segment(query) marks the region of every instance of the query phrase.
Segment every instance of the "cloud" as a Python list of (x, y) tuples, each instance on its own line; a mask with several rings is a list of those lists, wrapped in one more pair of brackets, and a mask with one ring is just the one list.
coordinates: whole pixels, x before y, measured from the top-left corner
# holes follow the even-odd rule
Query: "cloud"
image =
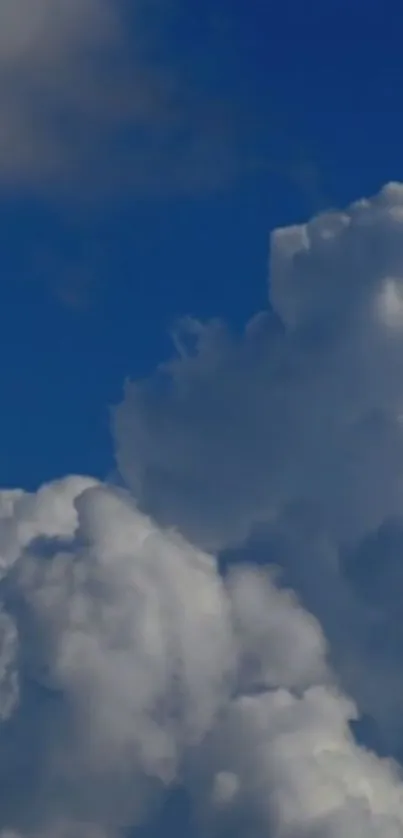
[(3, 187), (42, 190), (56, 189), (93, 198), (121, 187), (146, 195), (174, 190), (189, 192), (213, 188), (232, 179), (241, 166), (242, 122), (229, 97), (203, 92), (200, 85), (192, 83), (190, 70), (181, 70), (181, 61), (172, 60), (168, 33), (174, 26), (175, 6), (155, 0), (136, 0), (132, 5), (118, 0), (3, 0), (0, 9), (0, 182)]
[(0, 805), (1, 836), (101, 838), (133, 834), (133, 828), (152, 817), (164, 795), (180, 783), (186, 788), (203, 831), (216, 834), (235, 822), (274, 836), (403, 836), (403, 786), (396, 763), (380, 759), (354, 742), (349, 725), (357, 713), (354, 703), (342, 695), (328, 663), (326, 643), (317, 620), (301, 607), (293, 593), (278, 587), (273, 572), (248, 565), (221, 575), (213, 557), (188, 544), (175, 530), (163, 530), (140, 512), (128, 494), (89, 479), (70, 477), (41, 488), (37, 493), (8, 492), (0, 494), (2, 555), (0, 642), (0, 778), (3, 793)]
[[(177, 777), (185, 748), (195, 747), (210, 727), (228, 694), (228, 682), (233, 665), (232, 642), (225, 592), (213, 560), (171, 533), (163, 533), (136, 511), (132, 501), (92, 481), (70, 478), (42, 489), (35, 495), (17, 495), (3, 520), (5, 569), (2, 584), (2, 599), (8, 623), (1, 624), (2, 717), (8, 719), (0, 733), (7, 759), (0, 768), (7, 801), (0, 806), (0, 823), (30, 835), (53, 829), (52, 823), (76, 822), (114, 831), (140, 818), (145, 800)], [(19, 697), (13, 683), (18, 683)]]
[(121, 474), (143, 508), (164, 525), (175, 524), (193, 542), (220, 553), (223, 567), (245, 560), (281, 567), (280, 584), (289, 584), (299, 593), (305, 606), (319, 618), (330, 645), (331, 657), (344, 686), (371, 721), (377, 746), (385, 752), (403, 753), (401, 706), (403, 698), (402, 638), (399, 611), (403, 589), (402, 556), (403, 391), (402, 386), (403, 337), (400, 300), (403, 286), (403, 186), (392, 182), (373, 198), (357, 201), (344, 211), (322, 213), (303, 225), (275, 231), (271, 239), (269, 308), (249, 322), (243, 336), (235, 337), (223, 323), (185, 323), (176, 340), (180, 352), (147, 381), (127, 383), (124, 401), (114, 412), (117, 459)]
[(275, 232), (271, 243), (270, 310), (255, 317), (239, 339), (218, 322), (202, 325), (189, 320), (175, 336), (177, 356), (148, 381), (127, 385), (125, 400), (113, 414), (118, 462), (126, 489), (72, 475), (32, 492), (0, 491), (0, 838), (130, 838), (169, 829), (161, 814), (180, 789), (191, 808), (194, 834), (222, 838), (226, 835), (284, 838), (403, 838), (403, 777), (401, 575), (402, 332), (399, 313), (402, 269), (403, 187), (392, 183), (374, 198), (354, 204), (342, 213), (325, 213), (300, 227)]
[(353, 709), (343, 698), (320, 687), (313, 687), (299, 698), (284, 690), (241, 699), (233, 704), (212, 750), (219, 765), (225, 766), (225, 775), (236, 777), (235, 800), (222, 799), (218, 817), (227, 818), (230, 829), (236, 830), (238, 821), (245, 817), (245, 810), (250, 810), (255, 833), (283, 836), (317, 836), (321, 838), (340, 838), (344, 836), (401, 836), (402, 790), (398, 770), (391, 764), (383, 762), (355, 744), (348, 732), (348, 721)]

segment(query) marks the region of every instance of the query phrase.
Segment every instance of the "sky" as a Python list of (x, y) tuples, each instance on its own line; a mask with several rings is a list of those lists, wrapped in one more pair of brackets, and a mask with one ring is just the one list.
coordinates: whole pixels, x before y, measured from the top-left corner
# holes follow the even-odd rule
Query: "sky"
[(0, 838), (257, 838), (403, 838), (403, 637), (401, 625), (403, 533), (403, 72), (398, 3), (355, 0), (272, 4), (248, 0), (0, 0), (0, 334), (2, 407), (0, 426)]
[[(125, 43), (110, 44), (107, 37), (96, 44), (101, 70), (83, 69), (83, 90), (95, 106), (73, 101), (70, 90), (49, 90), (38, 72), (38, 93), (26, 92), (15, 70), (15, 103), (4, 118), (3, 163), (0, 170), (1, 353), (7, 360), (2, 369), (1, 462), (3, 485), (31, 487), (72, 470), (104, 476), (113, 466), (108, 407), (120, 400), (125, 376), (144, 377), (170, 354), (170, 332), (177, 320), (189, 314), (198, 318), (223, 317), (236, 329), (242, 328), (253, 312), (267, 306), (267, 255), (270, 230), (300, 220), (327, 206), (342, 206), (361, 195), (373, 194), (387, 181), (401, 177), (401, 94), (403, 67), (398, 32), (392, 23), (398, 12), (397, 4), (381, 14), (378, 3), (367, 3), (364, 17), (361, 3), (331, 0), (325, 6), (313, 0), (302, 8), (295, 0), (277, 5), (224, 0), (200, 4), (178, 0), (169, 4), (149, 2), (147, 15), (126, 22)], [(143, 84), (151, 103), (126, 114), (120, 88)], [(14, 29), (31, 26), (24, 4), (2, 0), (3, 14), (14, 5)], [(130, 145), (130, 124), (135, 121), (154, 149), (145, 163), (141, 137)], [(3, 97), (7, 95), (13, 56), (4, 34)], [(39, 31), (35, 56), (25, 47), (25, 61), (38, 62), (42, 45)], [(79, 121), (82, 106), (87, 109), (81, 130), (69, 133), (69, 122)], [(24, 58), (16, 36), (15, 65)], [(38, 18), (46, 0), (35, 0)], [(116, 134), (127, 131), (127, 148)], [(178, 128), (167, 125), (177, 111)], [(122, 56), (130, 67), (115, 69)], [(111, 91), (104, 95), (105, 75)], [(177, 86), (172, 95), (162, 87)], [(108, 76), (108, 61), (116, 64)]]

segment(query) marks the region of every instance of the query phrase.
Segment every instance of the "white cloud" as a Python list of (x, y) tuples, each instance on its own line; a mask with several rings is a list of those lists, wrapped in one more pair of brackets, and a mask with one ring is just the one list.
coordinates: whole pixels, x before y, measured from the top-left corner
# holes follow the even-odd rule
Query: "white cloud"
[[(259, 834), (266, 834), (289, 838), (312, 836), (319, 838), (346, 838), (350, 836), (386, 836), (396, 838), (402, 835), (403, 793), (400, 776), (395, 766), (356, 746), (349, 732), (347, 722), (353, 711), (350, 705), (341, 697), (321, 687), (309, 689), (300, 699), (285, 690), (240, 699), (232, 705), (213, 751), (212, 761), (224, 767), (214, 779), (224, 774), (237, 778), (238, 798), (235, 803), (235, 812), (226, 812), (230, 825), (232, 817), (241, 818), (246, 809), (251, 811), (251, 820)], [(218, 815), (223, 819), (223, 800)]]
[(248, 571), (246, 567), (231, 574), (228, 581), (234, 627), (237, 642), (243, 684), (250, 689), (272, 689), (280, 686), (292, 689), (327, 681), (327, 672), (324, 664), (326, 653), (325, 643), (315, 620), (302, 609), (289, 591), (279, 591), (273, 584), (267, 572), (258, 572), (255, 567)]
[[(217, 713), (228, 698), (234, 661), (229, 605), (213, 559), (195, 549), (173, 533), (163, 533), (136, 511), (132, 501), (88, 480), (73, 478), (41, 489), (36, 495), (21, 495), (11, 510), (8, 495), (5, 500), (9, 512), (0, 525), (0, 531), (14, 536), (5, 540), (7, 574), (3, 580), (3, 600), (8, 622), (1, 622), (0, 660), (2, 716), (9, 718), (3, 734), (11, 737), (11, 765), (30, 744), (34, 726), (38, 738), (27, 787), (18, 789), (19, 802), (7, 826), (22, 829), (20, 807), (25, 795), (27, 812), (32, 805), (33, 831), (46, 829), (50, 822), (75, 820), (113, 828), (136, 821), (149, 794), (177, 778), (185, 749), (196, 746), (211, 727)], [(20, 687), (20, 703), (10, 700), (10, 678)], [(37, 789), (35, 775), (40, 768), (41, 782)], [(30, 798), (34, 794), (38, 813)]]
[(403, 330), (398, 310), (403, 278), (403, 187), (392, 184), (372, 199), (273, 236), (270, 292), (275, 311), (257, 316), (238, 341), (220, 324), (190, 324), (177, 339), (178, 356), (150, 381), (128, 385), (125, 400), (115, 413), (118, 462), (132, 495), (89, 478), (69, 477), (30, 493), (19, 491), (0, 493), (0, 834), (5, 838), (110, 838), (133, 835), (137, 826), (155, 816), (162, 798), (180, 784), (189, 797), (202, 834), (285, 838), (403, 838), (403, 776), (399, 763), (361, 745), (363, 739), (401, 759), (403, 744), (401, 709), (403, 694), (401, 609), (403, 540), (402, 497)]
[(91, 480), (73, 477), (44, 487), (36, 494), (3, 493), (0, 537), (5, 531), (0, 656), (0, 774), (3, 792), (0, 808), (2, 836), (106, 838), (123, 833), (149, 816), (164, 788), (180, 782), (186, 785), (207, 831), (242, 813), (244, 824), (274, 836), (321, 836), (403, 836), (403, 789), (396, 765), (384, 761), (354, 744), (348, 721), (356, 715), (354, 704), (339, 693), (326, 659), (326, 644), (317, 621), (302, 608), (293, 593), (277, 589), (273, 574), (249, 566), (222, 577), (213, 558), (188, 544), (176, 531), (160, 529), (138, 510), (129, 496)]
[(181, 352), (148, 381), (127, 384), (124, 401), (114, 413), (117, 458), (121, 473), (143, 507), (164, 524), (175, 523), (190, 540), (208, 549), (226, 551), (225, 562), (253, 555), (261, 562), (282, 566), (283, 576), (320, 620), (331, 645), (332, 658), (345, 685), (365, 712), (375, 719), (382, 747), (398, 753), (403, 747), (403, 675), (400, 664), (403, 646), (399, 609), (403, 594), (401, 517), (403, 509), (403, 331), (399, 305), (403, 286), (403, 185), (390, 183), (375, 197), (356, 202), (342, 212), (325, 213), (300, 226), (274, 232), (271, 239), (270, 310), (254, 318), (241, 338), (233, 337), (223, 324), (185, 324)]

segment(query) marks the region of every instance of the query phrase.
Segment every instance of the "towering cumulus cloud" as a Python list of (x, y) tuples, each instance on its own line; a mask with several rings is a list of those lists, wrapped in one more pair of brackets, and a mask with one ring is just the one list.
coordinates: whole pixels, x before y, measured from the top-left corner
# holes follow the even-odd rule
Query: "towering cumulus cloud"
[(177, 340), (179, 355), (150, 381), (128, 385), (124, 402), (114, 413), (117, 458), (126, 490), (77, 476), (42, 487), (37, 493), (1, 492), (0, 506), (0, 838), (110, 838), (154, 834), (160, 808), (181, 789), (191, 807), (193, 824), (188, 836), (267, 836), (271, 838), (403, 838), (402, 716), (403, 692), (401, 609), (403, 526), (402, 512), (403, 378), (400, 371), (403, 345), (403, 186), (389, 185), (372, 201), (361, 201), (342, 213), (324, 214), (302, 227), (275, 232), (271, 246), (270, 311), (254, 318), (241, 339), (233, 339), (223, 325), (188, 323)]

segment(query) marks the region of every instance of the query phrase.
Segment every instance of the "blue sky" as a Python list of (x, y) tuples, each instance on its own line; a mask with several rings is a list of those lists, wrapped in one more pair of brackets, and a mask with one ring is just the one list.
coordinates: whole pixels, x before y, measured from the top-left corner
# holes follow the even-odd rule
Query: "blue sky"
[[(341, 206), (356, 197), (374, 192), (386, 181), (403, 176), (402, 147), (403, 58), (394, 19), (398, 14), (397, 4), (388, 4), (351, 2), (273, 4), (222, 0), (212, 4), (178, 3), (169, 26), (163, 28), (163, 65), (185, 76), (195, 103), (220, 99), (219, 113), (236, 113), (223, 146), (212, 139), (212, 168), (238, 144), (247, 163), (206, 191), (199, 185), (189, 191), (176, 184), (159, 194), (141, 194), (122, 183), (110, 194), (83, 201), (78, 187), (66, 198), (53, 191), (7, 183), (0, 194), (0, 243), (2, 279), (0, 290), (1, 393), (0, 444), (1, 484), (31, 487), (70, 470), (104, 476), (113, 465), (108, 408), (120, 399), (125, 376), (142, 377), (170, 354), (169, 332), (176, 319), (188, 314), (204, 319), (219, 315), (239, 329), (253, 312), (265, 306), (269, 230), (279, 225), (302, 220), (327, 205)], [(119, 168), (119, 148), (114, 163)]]
[(280, 4), (249, 0), (0, 0), (0, 389), (0, 838), (158, 838), (162, 836), (264, 838), (403, 838), (403, 692), (402, 567), (403, 543), (403, 63), (400, 3), (375, 0), (285, 0)]

